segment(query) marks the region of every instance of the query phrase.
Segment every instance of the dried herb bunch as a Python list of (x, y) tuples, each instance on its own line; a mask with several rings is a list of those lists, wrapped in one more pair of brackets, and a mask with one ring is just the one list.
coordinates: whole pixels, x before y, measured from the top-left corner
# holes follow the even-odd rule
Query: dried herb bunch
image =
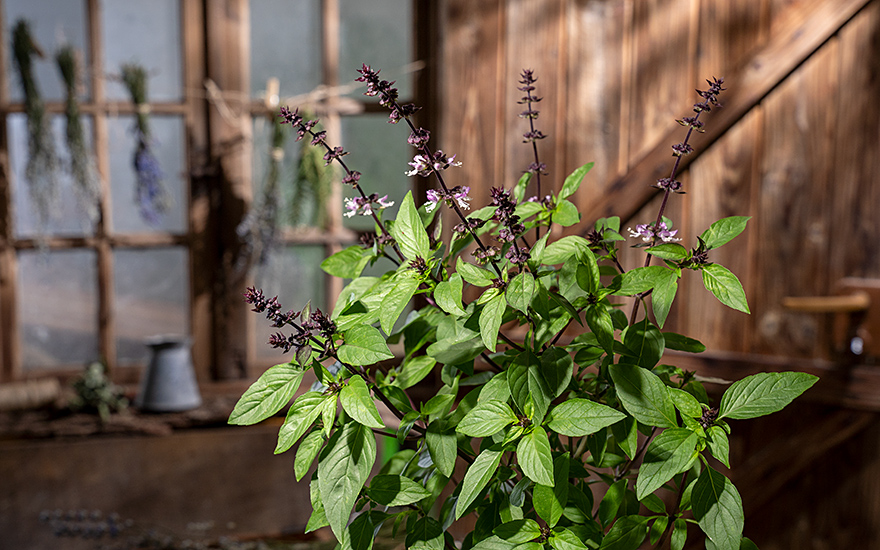
[(70, 46), (65, 46), (56, 53), (56, 61), (64, 83), (66, 94), (65, 106), (66, 128), (66, 141), (70, 158), (69, 168), (74, 182), (79, 203), (90, 225), (97, 223), (99, 215), (99, 206), (102, 192), (100, 177), (92, 154), (86, 141), (77, 94), (77, 90), (81, 84), (80, 63), (78, 53)]
[(13, 29), (12, 36), (13, 55), (24, 95), (24, 108), (27, 119), (28, 143), (28, 156), (25, 173), (29, 188), (30, 196), (35, 208), (39, 227), (44, 229), (51, 218), (58, 199), (58, 180), (57, 175), (58, 159), (55, 147), (54, 138), (37, 83), (33, 73), (32, 56), (44, 57), (44, 54), (34, 40), (27, 20), (18, 20)]
[(159, 162), (153, 151), (153, 142), (150, 131), (149, 120), (149, 107), (147, 95), (148, 74), (143, 66), (136, 64), (126, 64), (121, 67), (121, 80), (128, 90), (136, 109), (136, 146), (133, 158), (133, 164), (136, 176), (136, 199), (142, 219), (152, 225), (158, 225), (171, 207), (172, 199), (164, 181), (164, 176)]
[[(411, 191), (403, 198), (395, 220), (382, 219), (386, 201), (360, 188), (360, 174), (344, 163), (345, 150), (327, 144), (327, 136), (295, 111), (283, 108), (280, 116), (345, 170), (344, 180), (360, 194), (347, 205), (350, 214), (372, 216), (377, 231), (362, 243), (336, 253), (321, 263), (327, 273), (350, 280), (330, 313), (285, 310), (279, 300), (251, 287), (244, 299), (278, 330), (268, 343), (291, 357), (266, 371), (242, 396), (229, 419), (232, 424), (254, 424), (280, 412), (292, 399), (274, 451), (281, 454), (297, 444), (294, 475), (301, 480), (318, 460), (309, 485), (313, 511), (307, 531), (329, 525), (344, 550), (368, 550), (383, 523), (404, 531), (406, 549), (515, 550), (637, 550), (647, 540), (656, 548), (683, 549), (691, 525), (699, 525), (707, 548), (729, 550), (756, 547), (743, 534), (744, 516), (739, 492), (713, 461), (729, 466), (730, 422), (777, 412), (814, 384), (817, 377), (797, 372), (762, 373), (734, 382), (714, 404), (695, 374), (666, 363), (665, 350), (699, 353), (706, 348), (697, 340), (663, 329), (683, 272), (699, 272), (709, 293), (729, 307), (749, 312), (740, 280), (712, 259), (712, 252), (745, 230), (748, 218), (734, 215), (717, 221), (695, 238), (696, 247), (685, 249), (662, 208), (655, 221), (630, 231), (649, 259), (629, 270), (620, 261), (617, 250), (626, 240), (616, 216), (596, 220), (584, 237), (557, 233), (582, 221), (572, 198), (593, 165), (583, 164), (552, 190), (544, 180), (534, 200), (524, 200), (531, 179), (548, 175), (539, 160), (534, 72), (524, 71), (519, 82), (529, 126), (524, 136), (534, 160), (516, 184), (491, 188), (485, 207), (471, 212), (470, 186), (447, 184), (445, 171), (461, 163), (432, 145), (429, 132), (412, 124), (416, 106), (400, 104), (394, 85), (365, 64), (360, 79), (390, 112), (389, 122), (409, 125), (409, 144), (417, 149), (408, 174), (431, 178), (436, 184), (419, 207)], [(713, 79), (695, 106), (696, 116), (682, 120), (689, 137), (672, 148), (677, 159), (671, 177), (657, 181), (666, 201), (682, 187), (675, 180), (679, 156), (689, 153), (688, 138), (704, 124), (698, 117), (716, 105), (722, 81)], [(396, 439), (404, 446), (373, 476), (378, 435)], [(427, 401), (417, 403), (407, 391), (435, 370), (442, 384)], [(451, 216), (455, 228), (448, 243), (437, 230), (443, 216)], [(389, 270), (379, 277), (361, 275), (366, 265), (383, 261)], [(449, 527), (466, 517), (466, 535), (455, 541)], [(310, 391), (296, 395), (307, 371), (318, 377)], [(546, 229), (530, 244), (523, 235), (539, 226)], [(402, 344), (402, 353), (396, 358), (388, 344)]]

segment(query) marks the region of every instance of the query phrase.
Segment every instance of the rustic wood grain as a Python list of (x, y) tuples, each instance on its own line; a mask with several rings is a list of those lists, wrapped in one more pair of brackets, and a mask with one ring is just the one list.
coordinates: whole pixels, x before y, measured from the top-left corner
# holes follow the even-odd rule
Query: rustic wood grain
[[(465, 0), (446, 1), (442, 50), (443, 62), (439, 70), (441, 86), (440, 107), (443, 113), (440, 130), (441, 141), (436, 145), (463, 162), (462, 166), (446, 173), (449, 185), (466, 185), (471, 187), (471, 196), (481, 203), (488, 200), (489, 192), (503, 166), (501, 160), (503, 148), (499, 133), (503, 128), (499, 121), (502, 115), (496, 87), (501, 77), (501, 58), (499, 52), (503, 22), (503, 3), (499, 0), (472, 2)], [(446, 216), (447, 226), (454, 221)]]
[(880, 241), (876, 238), (880, 233), (880, 217), (877, 212), (880, 202), (880, 182), (878, 178), (880, 141), (880, 105), (877, 100), (880, 95), (880, 4), (874, 2), (840, 33), (838, 65), (841, 93), (837, 106), (834, 148), (826, 152), (835, 156), (835, 166), (830, 199), (833, 205), (830, 222), (833, 232), (828, 244), (830, 279), (832, 283), (844, 277), (880, 277)]
[(625, 1), (577, 0), (574, 4), (568, 26), (568, 98), (566, 102), (566, 124), (563, 171), (558, 177), (563, 177), (586, 162), (595, 162), (593, 168), (571, 200), (584, 212), (603, 193), (607, 184), (618, 172), (621, 125), (621, 106)]
[(754, 235), (759, 244), (755, 260), (758, 277), (752, 319), (756, 329), (751, 351), (783, 355), (808, 356), (827, 356), (828, 345), (826, 321), (817, 314), (789, 313), (782, 308), (781, 301), (786, 296), (827, 294), (830, 290), (827, 263), (827, 249), (831, 235), (830, 215), (832, 160), (824, 151), (834, 150), (835, 100), (839, 91), (836, 71), (837, 43), (830, 42), (813, 56), (804, 66), (791, 76), (765, 101), (764, 140), (762, 155), (759, 200), (755, 213), (759, 221)]
[[(741, 73), (730, 75), (726, 80), (729, 89), (722, 98), (726, 108), (714, 111), (709, 115), (706, 133), (693, 143), (695, 153), (683, 159), (682, 170), (771, 92), (847, 23), (850, 19), (867, 5), (870, 0), (807, 0), (802, 4), (794, 5), (777, 15), (778, 24), (766, 44), (753, 54)], [(627, 173), (614, 181), (608, 188), (608, 192), (583, 215), (587, 221), (609, 215), (615, 211), (626, 218), (640, 208), (651, 196), (651, 190), (645, 186), (668, 174), (669, 144), (676, 142), (678, 126), (667, 122), (668, 132), (654, 142), (660, 143), (635, 162)], [(683, 110), (685, 100), (683, 95), (679, 100)], [(684, 112), (677, 112), (673, 117), (678, 118)]]
[(671, 123), (682, 116), (682, 108), (686, 107), (692, 94), (691, 60), (695, 57), (691, 39), (696, 30), (692, 23), (692, 14), (696, 4), (695, 0), (646, 0), (634, 2), (632, 37), (632, 65), (625, 70), (631, 71), (631, 86), (622, 93), (631, 95), (629, 114), (625, 113), (623, 133), (630, 163), (641, 157), (665, 138)]

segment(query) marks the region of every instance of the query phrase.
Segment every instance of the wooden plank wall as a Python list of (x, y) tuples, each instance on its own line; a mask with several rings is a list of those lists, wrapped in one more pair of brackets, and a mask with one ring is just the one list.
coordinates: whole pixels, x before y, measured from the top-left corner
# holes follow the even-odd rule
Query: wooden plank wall
[[(733, 78), (767, 41), (819, 7), (837, 6), (833, 0), (499, 0), (481, 2), (446, 0), (442, 8), (440, 142), (445, 151), (457, 154), (464, 166), (449, 173), (451, 184), (471, 185), (476, 202), (486, 200), (490, 186), (512, 186), (532, 158), (521, 137), (528, 124), (519, 115), (518, 75), (524, 67), (537, 71), (541, 115), (536, 124), (548, 137), (538, 145), (556, 188), (568, 172), (590, 160), (597, 164), (574, 199), (585, 213), (612, 181), (658, 144), (697, 99), (693, 91), (712, 76), (727, 76), (726, 86), (736, 88)], [(784, 296), (832, 295), (835, 282), (845, 276), (880, 277), (880, 252), (871, 237), (880, 229), (880, 218), (872, 214), (872, 205), (879, 205), (874, 163), (878, 140), (877, 63), (871, 18), (877, 7), (873, 1), (776, 86), (682, 174), (688, 194), (672, 201), (667, 212), (690, 246), (709, 223), (722, 216), (753, 215), (747, 233), (711, 257), (741, 276), (753, 310), (751, 317), (726, 309), (708, 298), (697, 276), (686, 277), (669, 327), (701, 338), (711, 349), (803, 357), (830, 357), (830, 317), (785, 311), (780, 304)], [(649, 222), (656, 216), (657, 204), (648, 204), (623, 226)], [(640, 252), (626, 251), (624, 265), (635, 266), (644, 260)]]
[[(728, 89), (736, 89), (735, 75), (757, 63), (776, 62), (772, 54), (786, 48), (760, 50), (818, 13), (836, 13), (851, 1), (822, 0), (444, 0), (440, 49), (441, 125), (438, 138), (446, 152), (458, 154), (463, 166), (449, 173), (451, 184), (470, 185), (476, 205), (487, 200), (489, 186), (511, 187), (532, 158), (521, 138), (527, 123), (518, 117), (517, 74), (526, 67), (536, 70), (541, 113), (537, 126), (550, 136), (538, 145), (556, 188), (567, 173), (588, 160), (597, 164), (574, 199), (582, 212), (589, 212), (598, 199), (687, 114), (706, 78), (724, 75)], [(780, 305), (784, 296), (833, 295), (835, 283), (843, 277), (880, 278), (880, 175), (880, 102), (880, 0), (872, 0), (841, 20), (842, 27), (776, 84), (681, 175), (687, 194), (674, 199), (667, 213), (690, 242), (716, 218), (734, 215), (753, 216), (746, 233), (711, 256), (742, 278), (753, 314), (747, 316), (724, 307), (708, 296), (696, 274), (686, 274), (667, 328), (699, 338), (712, 350), (804, 358), (834, 358), (830, 315), (788, 312)], [(880, 454), (880, 428), (873, 417), (857, 417), (858, 429), (838, 410), (802, 403), (786, 413), (736, 426), (732, 446), (733, 473), (746, 482), (747, 532), (763, 549), (880, 548)], [(737, 465), (772, 471), (773, 462), (760, 459), (768, 447), (778, 454), (776, 468), (798, 463), (798, 474), (772, 486), (773, 495), (756, 497), (766, 486), (748, 472), (737, 474)], [(622, 227), (653, 221), (659, 202), (625, 204), (634, 214)], [(852, 429), (831, 443), (812, 439), (813, 428), (826, 435), (844, 432), (840, 426)], [(630, 248), (621, 257), (627, 267), (640, 265), (644, 256)]]

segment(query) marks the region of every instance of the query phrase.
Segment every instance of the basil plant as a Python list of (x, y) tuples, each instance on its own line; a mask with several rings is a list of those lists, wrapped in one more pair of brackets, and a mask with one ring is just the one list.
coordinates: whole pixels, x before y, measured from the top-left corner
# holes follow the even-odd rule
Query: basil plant
[[(699, 341), (663, 329), (684, 270), (698, 271), (708, 292), (728, 307), (749, 312), (741, 282), (728, 269), (712, 261), (712, 253), (746, 229), (747, 217), (727, 217), (712, 224), (686, 248), (664, 212), (668, 199), (682, 190), (676, 174), (692, 133), (702, 131), (701, 115), (716, 106), (723, 80), (710, 80), (691, 116), (680, 120), (688, 136), (673, 148), (672, 175), (655, 183), (664, 198), (656, 219), (622, 232), (619, 218), (602, 218), (581, 234), (560, 231), (582, 221), (571, 200), (593, 163), (579, 167), (556, 189), (548, 189), (546, 166), (540, 162), (534, 73), (524, 70), (519, 82), (529, 130), (522, 135), (535, 160), (514, 186), (492, 188), (488, 206), (472, 211), (469, 187), (446, 185), (445, 171), (458, 165), (455, 157), (431, 148), (429, 132), (412, 124), (416, 106), (399, 103), (396, 89), (365, 64), (359, 79), (390, 113), (390, 123), (406, 122), (415, 154), (408, 175), (430, 178), (434, 186), (420, 202), (411, 192), (401, 199), (396, 219), (383, 219), (384, 210), (394, 202), (360, 188), (360, 174), (345, 163), (346, 150), (328, 145), (326, 133), (294, 111), (281, 109), (282, 120), (323, 152), (326, 163), (338, 163), (356, 196), (346, 201), (347, 215), (371, 215), (376, 230), (321, 263), (325, 272), (349, 280), (330, 314), (307, 307), (284, 313), (279, 300), (250, 287), (245, 299), (279, 331), (268, 342), (291, 359), (268, 369), (242, 396), (230, 418), (230, 424), (254, 424), (278, 413), (290, 403), (274, 452), (283, 453), (296, 446), (294, 468), (297, 480), (309, 477), (312, 512), (306, 530), (329, 526), (343, 550), (369, 550), (381, 527), (404, 538), (409, 550), (634, 550), (645, 545), (682, 550), (688, 536), (705, 535), (707, 549), (757, 548), (743, 536), (744, 516), (740, 494), (718, 465), (728, 466), (730, 421), (757, 417), (780, 410), (817, 381), (809, 374), (786, 372), (757, 374), (733, 383), (714, 404), (695, 374), (663, 362), (665, 350), (698, 353), (706, 349)], [(643, 265), (624, 268), (618, 250), (634, 242), (646, 252)], [(398, 440), (400, 449), (383, 464), (377, 464), (377, 437)], [(432, 373), (429, 399), (414, 399), (409, 392)], [(372, 264), (388, 267), (383, 276), (363, 276), (363, 269)], [(298, 391), (308, 370), (318, 379), (307, 392)]]

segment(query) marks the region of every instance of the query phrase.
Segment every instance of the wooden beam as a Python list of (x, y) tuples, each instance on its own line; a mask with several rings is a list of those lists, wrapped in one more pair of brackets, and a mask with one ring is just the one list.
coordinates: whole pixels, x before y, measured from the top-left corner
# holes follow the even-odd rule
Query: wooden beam
[[(720, 98), (725, 107), (709, 113), (705, 133), (696, 137), (692, 144), (694, 152), (681, 160), (680, 171), (684, 169), (757, 105), (794, 71), (863, 9), (872, 0), (814, 0), (794, 4), (779, 16), (780, 30), (752, 55), (750, 60), (738, 74), (730, 75), (725, 79), (728, 90)], [(626, 173), (611, 183), (598, 201), (583, 214), (589, 229), (599, 217), (619, 216), (624, 220), (629, 219), (651, 200), (658, 191), (652, 186), (658, 179), (669, 175), (672, 165), (671, 145), (680, 141), (684, 135), (681, 126), (670, 124), (670, 130), (659, 140), (657, 145), (632, 165)]]

